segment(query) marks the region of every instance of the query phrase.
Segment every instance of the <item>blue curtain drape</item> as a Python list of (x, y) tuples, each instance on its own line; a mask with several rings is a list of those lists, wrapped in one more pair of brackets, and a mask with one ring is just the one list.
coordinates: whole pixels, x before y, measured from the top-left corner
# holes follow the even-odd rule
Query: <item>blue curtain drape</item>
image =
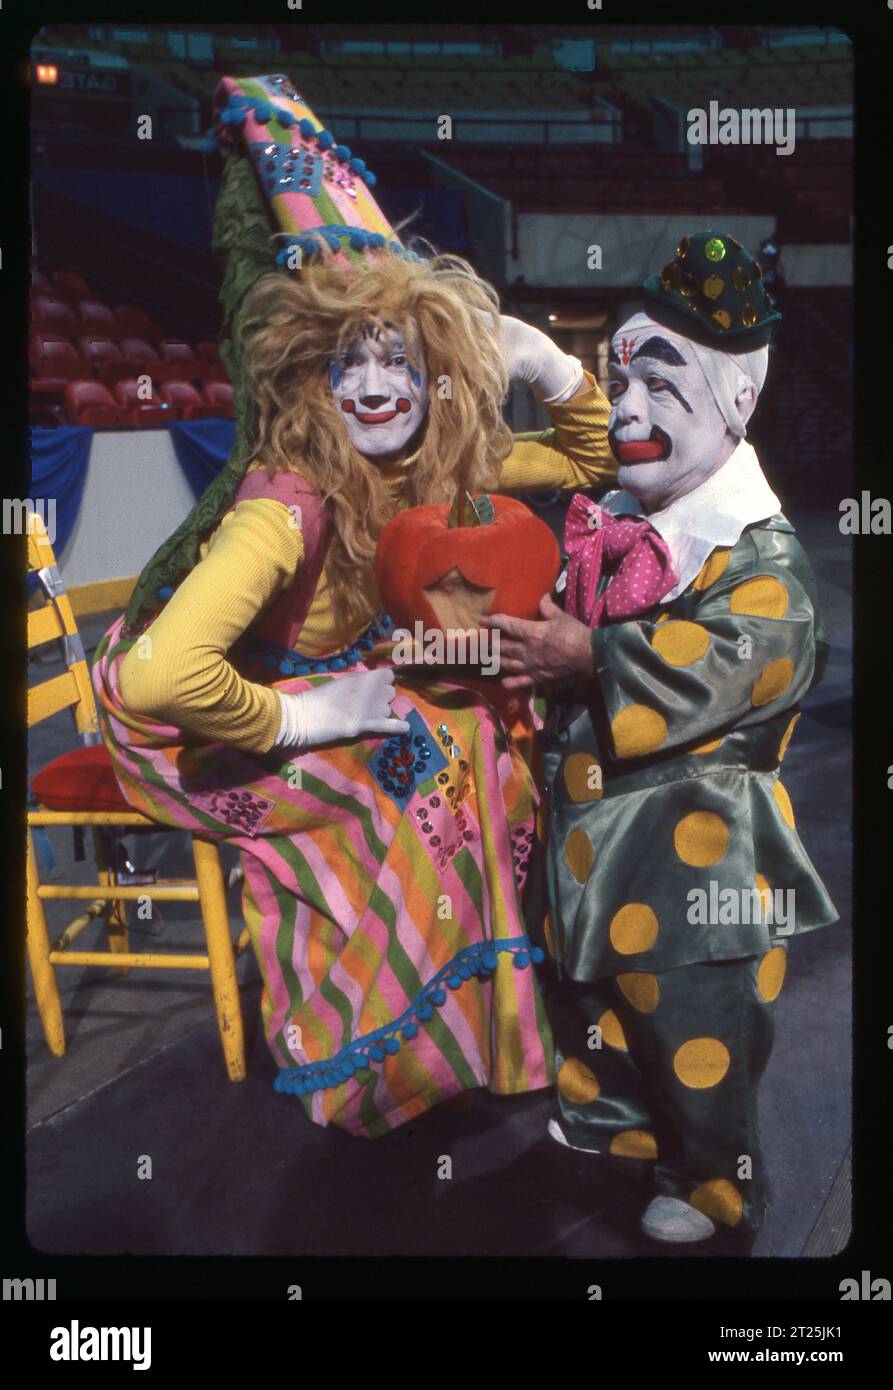
[[(50, 428), (32, 427), (31, 432), (31, 475), (29, 496), (38, 511), (43, 505), (43, 513), (57, 557), (65, 546), (72, 532), (81, 506), (94, 430), (91, 426), (74, 425)], [(55, 502), (55, 535), (49, 524), (52, 514), (47, 506), (50, 501)], [(38, 583), (36, 576), (29, 574), (29, 595)]]
[(196, 498), (199, 499), (227, 461), (234, 445), (236, 425), (234, 420), (205, 419), (192, 421), (173, 421), (169, 426), (173, 444), (179, 463)]
[[(44, 519), (49, 523), (52, 515), (46, 505), (51, 500), (55, 502), (55, 533), (50, 536), (58, 559), (71, 536), (81, 505), (94, 432), (93, 427), (76, 425), (50, 428), (32, 427), (31, 432), (31, 476), (29, 496), (37, 509), (43, 504)], [(172, 422), (169, 428), (178, 461), (197, 500), (201, 496), (228, 459), (235, 441), (235, 421), (206, 419), (202, 420)], [(28, 575), (28, 591), (30, 596), (38, 582), (36, 576)]]

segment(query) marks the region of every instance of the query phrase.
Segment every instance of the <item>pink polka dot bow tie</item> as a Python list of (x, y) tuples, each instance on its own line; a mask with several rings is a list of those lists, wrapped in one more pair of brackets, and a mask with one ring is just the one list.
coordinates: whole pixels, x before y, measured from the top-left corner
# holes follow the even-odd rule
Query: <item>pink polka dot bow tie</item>
[[(594, 629), (605, 623), (636, 616), (656, 605), (677, 581), (667, 544), (647, 520), (640, 518), (616, 517), (579, 492), (571, 500), (566, 519), (563, 548), (569, 557), (565, 610)], [(603, 593), (596, 595), (603, 574), (611, 577)]]

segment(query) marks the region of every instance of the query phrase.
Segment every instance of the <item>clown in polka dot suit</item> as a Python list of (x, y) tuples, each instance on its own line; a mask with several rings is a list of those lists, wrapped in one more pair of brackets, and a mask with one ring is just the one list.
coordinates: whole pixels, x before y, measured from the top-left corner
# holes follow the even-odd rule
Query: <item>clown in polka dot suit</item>
[(537, 624), (496, 616), (506, 687), (546, 684), (551, 699), (541, 745), (545, 793), (538, 820), (543, 862), (529, 880), (526, 904), (532, 930), (539, 918), (555, 975), (550, 1009), (557, 1050), (559, 1112), (549, 1126), (552, 1138), (573, 1148), (649, 1166), (655, 1194), (641, 1217), (644, 1232), (661, 1241), (707, 1240), (721, 1226), (754, 1233), (766, 1220), (770, 1198), (757, 1121), (757, 1088), (772, 1048), (775, 1002), (782, 991), (790, 936), (837, 921), (835, 909), (797, 834), (791, 802), (779, 775), (801, 698), (820, 680), (828, 652), (811, 567), (746, 438), (746, 427), (767, 374), (770, 338), (778, 320), (763, 287), (759, 266), (731, 235), (709, 231), (684, 237), (670, 263), (643, 284), (646, 307), (614, 334), (610, 357), (611, 437), (620, 487), (597, 505), (578, 495), (568, 513), (563, 593), (544, 599)]

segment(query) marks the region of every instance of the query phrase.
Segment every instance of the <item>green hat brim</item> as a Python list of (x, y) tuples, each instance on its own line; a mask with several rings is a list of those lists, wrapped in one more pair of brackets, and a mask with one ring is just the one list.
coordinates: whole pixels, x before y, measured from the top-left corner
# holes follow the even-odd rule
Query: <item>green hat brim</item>
[(642, 286), (642, 294), (647, 297), (649, 310), (653, 318), (679, 334), (703, 345), (732, 352), (745, 352), (757, 349), (768, 344), (782, 315), (774, 310), (759, 324), (749, 328), (723, 330), (710, 328), (698, 314), (688, 314), (667, 299), (660, 285), (660, 274), (656, 273), (646, 278)]

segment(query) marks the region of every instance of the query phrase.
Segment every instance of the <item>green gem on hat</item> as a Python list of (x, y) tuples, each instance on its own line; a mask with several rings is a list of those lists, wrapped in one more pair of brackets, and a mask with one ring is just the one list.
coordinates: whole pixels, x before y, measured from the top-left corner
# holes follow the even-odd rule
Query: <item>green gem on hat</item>
[(681, 334), (706, 345), (733, 352), (745, 352), (767, 345), (782, 316), (771, 304), (763, 282), (761, 266), (733, 236), (708, 230), (683, 237), (677, 246), (675, 258), (656, 273), (647, 277), (642, 286), (652, 318)]

